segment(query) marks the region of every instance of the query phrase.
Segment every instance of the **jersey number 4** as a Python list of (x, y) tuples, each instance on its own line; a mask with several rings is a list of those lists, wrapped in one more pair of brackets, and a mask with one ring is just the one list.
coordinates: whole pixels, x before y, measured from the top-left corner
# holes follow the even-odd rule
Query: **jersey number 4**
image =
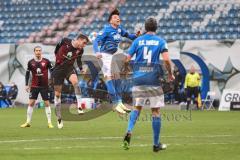
[[(149, 50), (148, 47), (145, 46), (143, 50), (143, 59), (148, 61), (147, 62), (147, 63), (151, 63), (152, 55), (152, 50)], [(131, 59), (131, 60), (135, 60), (136, 58), (136, 54), (134, 54), (134, 55)]]
[(147, 59), (147, 63), (151, 63), (152, 55), (152, 50), (149, 50), (148, 47), (144, 47), (143, 57), (146, 61)]

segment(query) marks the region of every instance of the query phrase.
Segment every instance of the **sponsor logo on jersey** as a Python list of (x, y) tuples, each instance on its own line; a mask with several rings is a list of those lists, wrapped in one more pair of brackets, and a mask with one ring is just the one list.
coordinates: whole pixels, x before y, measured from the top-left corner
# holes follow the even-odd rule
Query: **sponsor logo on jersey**
[(38, 73), (35, 75), (39, 76), (42, 76), (43, 75), (41, 69), (42, 68), (37, 68), (36, 72)]
[(66, 56), (66, 58), (70, 60), (72, 56), (72, 52), (68, 52)]
[(37, 73), (40, 74), (41, 73), (41, 69), (39, 68), (37, 68)]

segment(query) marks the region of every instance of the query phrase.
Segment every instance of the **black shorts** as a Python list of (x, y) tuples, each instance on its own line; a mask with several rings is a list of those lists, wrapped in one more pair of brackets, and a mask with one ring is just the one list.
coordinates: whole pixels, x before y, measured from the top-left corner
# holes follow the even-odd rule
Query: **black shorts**
[(38, 87), (31, 87), (29, 97), (29, 99), (34, 99), (35, 101), (38, 97), (39, 93), (40, 93), (43, 100), (45, 101), (49, 100), (49, 92), (48, 88), (44, 88), (40, 87), (42, 88)]
[(187, 87), (187, 98), (192, 98), (192, 95), (194, 95), (194, 98), (197, 98), (199, 93), (199, 87)]
[(53, 85), (63, 85), (64, 81), (64, 79), (67, 79), (68, 80), (71, 74), (76, 74), (73, 68), (72, 67), (66, 68), (68, 67), (59, 67), (58, 65), (56, 66), (55, 66), (52, 72), (51, 76), (53, 80)]

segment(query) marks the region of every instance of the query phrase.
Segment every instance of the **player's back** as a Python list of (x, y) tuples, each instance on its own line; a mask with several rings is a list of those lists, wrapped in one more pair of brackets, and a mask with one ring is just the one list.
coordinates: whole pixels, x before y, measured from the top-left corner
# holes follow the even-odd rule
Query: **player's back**
[[(160, 58), (160, 54), (167, 50), (167, 46), (165, 40), (155, 35), (150, 34), (146, 34), (138, 38), (133, 42), (132, 46), (129, 51), (131, 55), (131, 52), (135, 52), (136, 55), (133, 66), (133, 78), (134, 85), (160, 85), (160, 79), (159, 79), (163, 72), (162, 71)], [(130, 50), (135, 50), (133, 51)]]

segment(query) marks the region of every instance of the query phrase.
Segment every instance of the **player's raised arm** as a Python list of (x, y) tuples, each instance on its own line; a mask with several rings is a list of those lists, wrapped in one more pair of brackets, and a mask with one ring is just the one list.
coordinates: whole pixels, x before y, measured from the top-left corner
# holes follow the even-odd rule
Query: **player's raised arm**
[(137, 46), (137, 42), (135, 41), (134, 40), (131, 46), (128, 50), (126, 58), (126, 62), (129, 62), (136, 52)]
[(136, 39), (139, 35), (139, 33), (133, 34), (128, 33), (125, 29), (121, 27), (121, 36), (128, 38), (132, 40)]
[(136, 42), (135, 40), (129, 49), (127, 55), (126, 53), (126, 58), (124, 64), (123, 71), (126, 75), (129, 71), (129, 63), (131, 60), (133, 56), (136, 52), (136, 46), (137, 48)]
[(98, 56), (96, 57), (101, 58), (100, 54), (101, 56), (99, 46), (103, 43), (105, 42), (107, 34), (105, 29), (102, 30), (104, 31), (99, 32), (96, 38), (93, 42), (93, 47), (94, 53)]

